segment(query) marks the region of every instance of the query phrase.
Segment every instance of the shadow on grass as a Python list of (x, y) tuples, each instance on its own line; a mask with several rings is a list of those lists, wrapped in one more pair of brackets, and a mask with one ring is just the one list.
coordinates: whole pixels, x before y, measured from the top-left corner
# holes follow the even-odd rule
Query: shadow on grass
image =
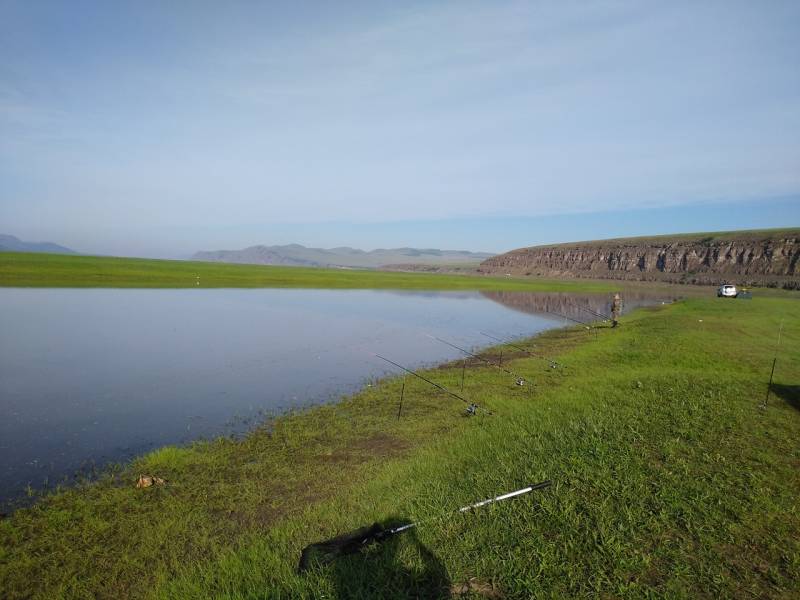
[(784, 400), (791, 406), (797, 410), (800, 410), (800, 385), (786, 385), (773, 383), (771, 387), (771, 392), (780, 398)]
[[(342, 557), (334, 563), (331, 573), (337, 593), (336, 597), (344, 599), (403, 598), (435, 599), (452, 597), (450, 580), (443, 563), (425, 546), (418, 539), (414, 528), (391, 537), (364, 552)], [(404, 523), (393, 520), (387, 527)]]

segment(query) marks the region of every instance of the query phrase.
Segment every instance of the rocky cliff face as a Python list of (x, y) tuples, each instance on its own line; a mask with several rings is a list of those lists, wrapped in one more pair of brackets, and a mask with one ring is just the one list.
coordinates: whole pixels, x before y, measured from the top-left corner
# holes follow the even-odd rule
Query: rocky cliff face
[(601, 278), (651, 280), (691, 283), (715, 284), (727, 281), (744, 285), (764, 285), (800, 288), (800, 273), (797, 266), (800, 256), (800, 230), (775, 232), (747, 232), (701, 236), (684, 236), (648, 238), (636, 238), (523, 248), (490, 258), (481, 264), (479, 272), (492, 274), (509, 273), (516, 275), (559, 276), (579, 276)]

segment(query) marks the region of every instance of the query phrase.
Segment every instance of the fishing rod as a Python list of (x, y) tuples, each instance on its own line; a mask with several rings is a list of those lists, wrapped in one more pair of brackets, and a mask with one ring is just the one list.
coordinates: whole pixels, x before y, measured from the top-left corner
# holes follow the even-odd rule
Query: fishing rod
[(546, 310), (545, 312), (558, 316), (562, 317), (569, 320), (580, 324), (584, 326), (586, 330), (590, 332), (594, 331), (596, 340), (598, 335), (598, 330), (595, 326), (587, 324), (586, 322), (576, 319), (560, 313), (554, 311), (550, 311)]
[(611, 317), (607, 315), (594, 310), (588, 307), (583, 306), (579, 304), (565, 300), (566, 304), (585, 311), (597, 317), (608, 321)]
[(775, 369), (779, 350), (781, 341), (781, 336), (784, 322), (782, 320), (779, 327), (778, 334), (777, 342), (775, 350), (775, 355), (772, 364), (771, 372), (768, 384), (765, 398), (761, 406), (762, 409), (766, 409), (769, 398), (771, 392), (774, 374)]
[(527, 349), (512, 343), (507, 340), (496, 337), (484, 332), (478, 332), (489, 338), (502, 343), (511, 347), (519, 350), (534, 358), (549, 361), (551, 368), (555, 368), (557, 366), (563, 366), (561, 364), (554, 360), (544, 356), (535, 354), (531, 352)]
[(468, 512), (484, 506), (524, 495), (551, 486), (552, 480), (548, 480), (514, 491), (484, 500), (462, 507), (451, 513), (444, 514), (423, 521), (413, 522), (386, 528), (377, 522), (370, 527), (363, 527), (325, 541), (311, 544), (305, 547), (302, 551), (298, 567), (298, 573), (309, 571), (313, 566), (329, 564), (340, 556), (357, 553), (362, 549), (374, 543), (380, 543), (395, 535), (448, 516)]
[(562, 317), (563, 318), (585, 326), (587, 330), (588, 329), (592, 329), (593, 327), (589, 325), (585, 322), (568, 316), (558, 312), (550, 310), (545, 310), (547, 313)]
[(443, 386), (432, 381), (414, 371), (378, 354), (374, 354), (374, 356), (383, 360), (422, 380), (443, 392), (451, 396), (460, 400), (468, 405), (467, 413), (474, 414), (479, 409), (492, 416), (492, 411), (482, 407), (449, 390)]
[(504, 367), (500, 364), (494, 363), (465, 349), (430, 334), (425, 334), (430, 338), (445, 344), (466, 354), (467, 355), (484, 362), (499, 369), (516, 378), (516, 384), (521, 386), (525, 384), (525, 378)]

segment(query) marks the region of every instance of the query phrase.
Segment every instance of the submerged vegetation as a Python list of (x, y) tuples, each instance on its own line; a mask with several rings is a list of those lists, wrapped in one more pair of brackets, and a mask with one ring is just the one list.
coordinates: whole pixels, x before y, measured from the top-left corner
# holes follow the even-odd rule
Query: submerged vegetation
[(0, 286), (13, 287), (58, 287), (169, 288), (256, 288), (260, 287), (358, 289), (475, 290), (567, 291), (604, 292), (620, 287), (610, 282), (583, 282), (544, 280), (524, 280), (502, 277), (486, 277), (424, 273), (390, 272), (369, 270), (309, 268), (148, 259), (0, 252)]
[[(535, 381), (535, 386), (517, 386), (504, 372), (469, 359), (462, 395), (493, 410), (493, 416), (463, 417), (464, 405), (411, 376), (406, 378), (402, 414), (397, 418), (402, 377), (386, 379), (339, 403), (277, 418), (240, 441), (226, 439), (158, 450), (96, 483), (56, 493), (0, 522), (0, 587), (5, 598), (410, 597), (715, 597), (796, 597), (800, 592), (800, 517), (797, 501), (800, 477), (800, 305), (795, 298), (757, 298), (751, 301), (695, 299), (630, 314), (617, 329), (551, 331), (532, 341), (537, 349), (566, 366), (556, 369), (509, 346), (503, 347), (503, 364)], [(432, 519), (424, 526), (302, 576), (295, 571), (302, 546), (376, 522)], [(553, 487), (467, 514), (447, 515), (456, 507), (549, 478)], [(425, 371), (425, 376), (454, 390), (461, 390), (461, 361)], [(781, 322), (783, 330), (772, 394), (764, 410), (766, 387)], [(140, 473), (165, 478), (167, 484), (141, 489), (133, 487)]]

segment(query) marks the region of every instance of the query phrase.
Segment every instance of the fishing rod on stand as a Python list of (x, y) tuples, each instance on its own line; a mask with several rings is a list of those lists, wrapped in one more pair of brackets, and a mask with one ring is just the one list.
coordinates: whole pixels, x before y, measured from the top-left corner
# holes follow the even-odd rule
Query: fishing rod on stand
[(555, 311), (550, 310), (546, 310), (545, 312), (574, 322), (583, 325), (588, 332), (594, 331), (595, 335), (595, 338), (597, 338), (597, 329), (596, 327), (578, 319), (571, 317)]
[(425, 334), (430, 338), (445, 344), (489, 365), (499, 369), (515, 378), (516, 385), (520, 386), (524, 386), (526, 382), (526, 379), (518, 374), (504, 367), (500, 364), (494, 363), (465, 349), (430, 334)]
[(611, 320), (611, 316), (599, 312), (592, 309), (570, 301), (564, 301), (569, 305), (589, 313), (597, 317), (607, 321)]
[(535, 354), (523, 347), (514, 344), (505, 339), (496, 337), (484, 332), (478, 332), (482, 335), (491, 339), (502, 343), (510, 347), (521, 351), (533, 358), (548, 361), (551, 368), (563, 367), (563, 365), (552, 359), (545, 356)]
[[(481, 411), (492, 416), (493, 412), (473, 402), (471, 402), (462, 396), (453, 392), (412, 370), (407, 368), (402, 365), (382, 356), (377, 354), (372, 355), (376, 357), (403, 370), (403, 371), (420, 379), (444, 393), (461, 401), (468, 405), (467, 410), (467, 415), (474, 415), (479, 411)], [(401, 395), (401, 403), (402, 401), (402, 393)], [(399, 410), (398, 417), (399, 419)], [(403, 389), (404, 392), (404, 384)]]
[(781, 336), (784, 322), (782, 320), (779, 327), (776, 347), (775, 348), (775, 355), (773, 359), (770, 377), (767, 387), (766, 395), (764, 400), (760, 407), (766, 410), (772, 387), (774, 374), (781, 341)]

